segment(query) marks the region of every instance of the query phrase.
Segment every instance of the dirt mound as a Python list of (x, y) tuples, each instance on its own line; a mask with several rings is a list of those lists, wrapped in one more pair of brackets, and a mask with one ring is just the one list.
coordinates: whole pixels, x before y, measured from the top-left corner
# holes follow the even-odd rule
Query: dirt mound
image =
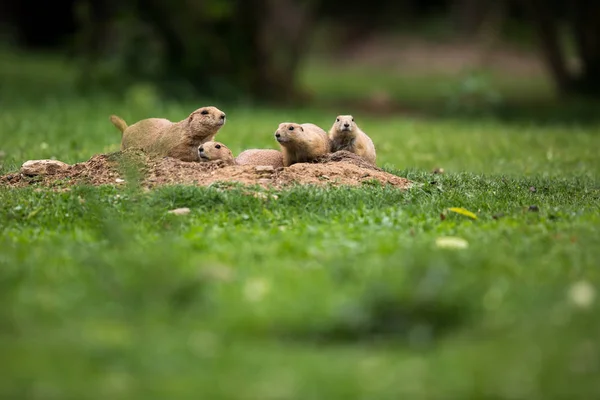
[(94, 156), (86, 162), (78, 163), (52, 173), (30, 176), (20, 173), (10, 174), (0, 177), (0, 185), (15, 187), (23, 187), (31, 185), (54, 187), (62, 187), (77, 184), (106, 185), (123, 185), (127, 182), (136, 180), (144, 187), (150, 188), (163, 185), (173, 185), (177, 184), (205, 186), (218, 182), (236, 182), (247, 185), (259, 185), (264, 187), (281, 188), (293, 185), (302, 185), (335, 186), (344, 185), (357, 186), (375, 181), (385, 185), (391, 185), (398, 188), (409, 188), (411, 181), (386, 172), (351, 153), (342, 151), (330, 154), (312, 163), (298, 163), (286, 168), (275, 169), (271, 167), (228, 165), (218, 161), (205, 163), (185, 162), (168, 157), (160, 158), (151, 158), (142, 152), (126, 151)]

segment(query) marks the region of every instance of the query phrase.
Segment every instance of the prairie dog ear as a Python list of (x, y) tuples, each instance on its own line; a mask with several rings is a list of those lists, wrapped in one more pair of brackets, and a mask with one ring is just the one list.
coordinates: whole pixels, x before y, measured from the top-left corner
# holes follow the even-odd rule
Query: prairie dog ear
[(300, 125), (300, 130), (303, 131), (304, 131), (303, 127), (301, 126)]

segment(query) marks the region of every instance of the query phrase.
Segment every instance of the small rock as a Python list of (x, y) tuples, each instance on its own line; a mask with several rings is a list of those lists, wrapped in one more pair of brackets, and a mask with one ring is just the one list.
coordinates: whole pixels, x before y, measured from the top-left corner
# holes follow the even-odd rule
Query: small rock
[(63, 162), (55, 160), (49, 160), (31, 160), (27, 161), (22, 165), (21, 170), (21, 174), (31, 176), (40, 175), (52, 175), (57, 173), (66, 171), (69, 167), (69, 165)]
[(532, 185), (529, 189), (530, 192), (536, 192), (536, 188), (533, 186)]
[(436, 168), (433, 170), (433, 174), (444, 174), (444, 169), (442, 168)]
[(187, 208), (179, 208), (168, 211), (169, 214), (180, 215), (184, 215), (189, 214), (191, 210), (190, 209), (186, 207)]
[(125, 182), (125, 180), (120, 178), (118, 178), (116, 179), (115, 180), (116, 183), (121, 183)]
[(268, 165), (266, 166), (257, 166), (255, 167), (255, 171), (260, 173), (263, 172), (268, 172), (272, 173), (274, 170), (273, 166)]

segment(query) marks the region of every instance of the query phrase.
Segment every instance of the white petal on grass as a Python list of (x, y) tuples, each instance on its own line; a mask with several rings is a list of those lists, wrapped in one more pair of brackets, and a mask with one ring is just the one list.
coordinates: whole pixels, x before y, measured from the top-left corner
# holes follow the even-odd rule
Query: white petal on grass
[(468, 242), (464, 239), (457, 237), (453, 237), (447, 236), (449, 237), (440, 237), (436, 239), (436, 246), (440, 248), (459, 249), (464, 249), (468, 247)]
[(572, 303), (577, 306), (583, 308), (587, 308), (591, 306), (594, 302), (596, 293), (595, 289), (593, 285), (586, 281), (580, 281), (575, 283), (570, 287), (569, 292), (569, 298)]
[(170, 214), (181, 215), (185, 215), (190, 213), (191, 210), (188, 208), (176, 208), (178, 209), (174, 209), (167, 212)]
[(263, 299), (270, 290), (270, 286), (269, 282), (264, 279), (260, 278), (256, 278), (248, 281), (245, 285), (243, 289), (245, 298), (250, 301), (257, 302)]

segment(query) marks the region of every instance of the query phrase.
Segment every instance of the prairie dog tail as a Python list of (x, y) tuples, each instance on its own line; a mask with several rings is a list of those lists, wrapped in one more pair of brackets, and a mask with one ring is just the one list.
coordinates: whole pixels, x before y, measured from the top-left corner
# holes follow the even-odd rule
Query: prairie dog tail
[(121, 118), (115, 115), (111, 115), (110, 118), (111, 123), (121, 131), (122, 134), (125, 130), (126, 130), (128, 126), (126, 122)]

